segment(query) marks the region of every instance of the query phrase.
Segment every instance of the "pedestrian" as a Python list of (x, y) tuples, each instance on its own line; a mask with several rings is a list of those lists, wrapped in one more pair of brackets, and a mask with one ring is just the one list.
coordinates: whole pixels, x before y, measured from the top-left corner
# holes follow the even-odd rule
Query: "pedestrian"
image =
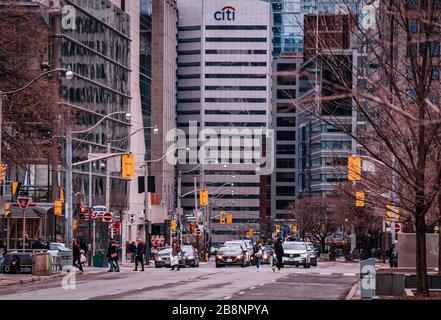
[(113, 272), (113, 264), (111, 255), (112, 253), (112, 246), (113, 240), (111, 237), (108, 241), (108, 248), (106, 256), (108, 259), (108, 268), (109, 266), (108, 272)]
[(41, 237), (38, 237), (36, 241), (32, 244), (31, 249), (37, 250), (41, 249), (45, 249), (46, 246), (45, 245)]
[(387, 250), (387, 255), (389, 259), (390, 268), (398, 267), (398, 252), (396, 249), (396, 248), (395, 244), (391, 244), (393, 245)]
[(120, 268), (118, 262), (118, 244), (115, 242), (113, 242), (111, 246), (111, 261), (113, 269), (116, 272), (120, 272)]
[(283, 266), (283, 262), (282, 260), (284, 253), (283, 244), (282, 238), (278, 237), (276, 241), (274, 247), (274, 252), (276, 256), (277, 261), (277, 265), (272, 267), (273, 272), (275, 272), (276, 266), (279, 272)]
[(84, 273), (81, 261), (81, 252), (80, 245), (78, 241), (73, 240), (72, 246), (73, 252), (73, 266), (79, 268), (80, 271)]
[(181, 250), (178, 244), (176, 237), (173, 237), (172, 240), (172, 247), (171, 245), (172, 250), (170, 260), (171, 269), (169, 270), (171, 271), (175, 270), (175, 266), (177, 268), (176, 271), (178, 271), (180, 270), (179, 259), (179, 255)]
[[(143, 243), (139, 238), (137, 246), (135, 246), (135, 253), (136, 255), (134, 259), (135, 265), (135, 269), (132, 271), (138, 271), (138, 262), (142, 263), (141, 264), (141, 270), (139, 271), (144, 271), (144, 259), (145, 247)], [(134, 245), (134, 242), (133, 243)]]
[(260, 259), (262, 258), (263, 254), (262, 245), (260, 241), (257, 241), (253, 249), (254, 263), (256, 265), (256, 269), (259, 270), (260, 266)]
[[(129, 251), (131, 256), (131, 261), (132, 263), (135, 262), (135, 258), (137, 251), (137, 244), (136, 246), (135, 241), (132, 241), (129, 247)], [(138, 244), (139, 246), (139, 241), (141, 240), (138, 240)]]
[(20, 263), (19, 259), (17, 255), (13, 255), (10, 264), (10, 273), (13, 274), (20, 273)]
[(5, 244), (3, 243), (5, 242), (0, 242), (0, 272), (1, 272), (4, 260), (5, 260), (7, 252), (7, 248)]

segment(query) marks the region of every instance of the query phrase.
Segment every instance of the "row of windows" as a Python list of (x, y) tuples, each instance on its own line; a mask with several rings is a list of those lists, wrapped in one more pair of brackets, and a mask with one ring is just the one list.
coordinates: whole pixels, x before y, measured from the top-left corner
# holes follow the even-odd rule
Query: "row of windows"
[(178, 67), (196, 67), (201, 66), (201, 63), (199, 62), (187, 62), (185, 63), (178, 63)]
[(178, 75), (178, 79), (200, 79), (200, 74), (184, 74), (182, 75)]
[(200, 98), (187, 98), (185, 99), (178, 99), (177, 102), (180, 103), (196, 103), (200, 102)]
[[(206, 73), (205, 78), (210, 79), (264, 79), (268, 76), (265, 74), (207, 74)], [(183, 75), (178, 75), (178, 79), (198, 79), (200, 78), (200, 74), (187, 74)]]
[(205, 98), (205, 102), (209, 102), (211, 103), (215, 102), (222, 103), (236, 103), (234, 102), (241, 103), (264, 103), (266, 102), (266, 98)]
[(294, 131), (278, 131), (276, 135), (276, 139), (280, 141), (289, 141), (294, 140), (296, 139), (296, 135)]
[(296, 124), (296, 118), (294, 117), (278, 117), (277, 120), (277, 126), (280, 127), (294, 127)]
[(206, 121), (205, 126), (210, 127), (266, 127), (266, 123), (264, 122), (207, 122)]
[(206, 40), (206, 42), (267, 42), (267, 38), (261, 37), (252, 38), (232, 37), (207, 37)]
[[(263, 55), (267, 54), (267, 50), (253, 50), (231, 49), (208, 49), (204, 51), (207, 54), (220, 54), (235, 55), (239, 54), (250, 55)], [(178, 51), (178, 55), (182, 56), (185, 55), (199, 55), (201, 54), (201, 50), (195, 49), (191, 50), (184, 50)]]
[(178, 87), (178, 91), (200, 91), (200, 86), (189, 86), (187, 87)]
[(277, 159), (276, 162), (276, 168), (287, 169), (294, 169), (295, 167), (295, 160), (293, 159)]
[(267, 66), (267, 63), (265, 62), (206, 62), (205, 65), (208, 66), (241, 66), (250, 67)]
[(200, 114), (200, 110), (182, 110), (177, 112), (178, 115), (198, 115)]
[(276, 107), (277, 111), (277, 113), (295, 113), (296, 111), (295, 105), (291, 103), (278, 103)]
[(279, 182), (295, 182), (296, 178), (295, 177), (295, 173), (293, 172), (287, 172), (285, 173), (276, 173), (276, 181)]
[(276, 145), (276, 154), (281, 155), (294, 155), (296, 152), (296, 148), (295, 144), (291, 144), (287, 145)]
[(205, 90), (210, 91), (223, 91), (227, 90), (236, 91), (266, 91), (267, 87), (265, 86), (205, 86)]
[(199, 26), (186, 26), (180, 27), (179, 26), (178, 31), (192, 31), (201, 30), (201, 26), (197, 25)]
[(201, 38), (186, 38), (184, 39), (180, 39), (179, 38), (178, 43), (197, 43), (201, 42)]
[[(239, 182), (238, 182), (235, 182), (233, 187), (260, 187), (260, 183)], [(220, 182), (216, 182), (218, 183), (210, 183), (210, 187), (220, 187), (224, 185), (226, 183)], [(194, 187), (194, 182), (183, 182), (182, 185), (184, 187)]]
[(267, 30), (267, 26), (265, 25), (246, 25), (248, 26), (240, 25), (226, 25), (220, 26), (217, 25), (213, 26), (206, 26), (205, 29), (208, 30)]
[(205, 114), (210, 115), (265, 115), (267, 111), (263, 110), (207, 110), (206, 109)]

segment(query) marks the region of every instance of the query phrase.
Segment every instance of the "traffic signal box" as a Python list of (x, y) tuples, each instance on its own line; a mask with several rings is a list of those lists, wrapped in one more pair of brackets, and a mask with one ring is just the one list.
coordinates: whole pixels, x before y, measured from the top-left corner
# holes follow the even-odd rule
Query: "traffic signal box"
[(276, 226), (276, 233), (279, 234), (280, 232), (280, 225), (278, 224), (276, 224), (275, 228)]
[(1, 163), (0, 166), (0, 184), (3, 183), (4, 180), (6, 176), (7, 170), (7, 165), (3, 163)]
[(365, 193), (363, 192), (356, 192), (356, 207), (364, 207), (365, 205)]
[(361, 180), (362, 162), (361, 157), (355, 156), (350, 156), (348, 159), (348, 180), (353, 181), (359, 181)]
[(54, 215), (58, 216), (62, 216), (62, 203), (63, 205), (62, 201), (58, 200), (57, 199), (54, 203)]
[(246, 237), (252, 237), (253, 235), (253, 229), (249, 229), (246, 233)]
[(175, 220), (171, 220), (170, 223), (170, 227), (172, 231), (176, 231), (177, 229), (177, 221)]
[(7, 218), (10, 214), (10, 203), (4, 203), (3, 207), (4, 211), (4, 217)]
[(228, 224), (232, 224), (233, 222), (233, 216), (230, 212), (230, 214), (227, 214), (227, 218), (226, 223)]
[[(386, 224), (387, 226), (391, 226), (392, 221), (393, 207), (390, 203), (386, 205)], [(395, 207), (394, 217), (396, 224), (398, 221), (399, 217), (398, 212), (399, 212), (398, 208)]]
[(292, 225), (291, 228), (291, 232), (293, 233), (297, 233), (298, 231), (298, 227), (296, 225)]
[(208, 194), (208, 190), (205, 189), (200, 191), (200, 198), (199, 196), (200, 201), (200, 205), (201, 207), (203, 206), (207, 206), (208, 204), (208, 200), (209, 196)]
[(84, 206), (80, 206), (79, 211), (80, 215), (80, 219), (88, 219), (89, 217), (89, 215), (88, 208)]
[(226, 224), (226, 218), (227, 220), (226, 212), (222, 211), (220, 213), (220, 224)]
[(135, 159), (134, 154), (126, 154), (122, 155), (122, 177), (124, 178), (128, 178), (130, 179), (134, 177), (134, 171)]

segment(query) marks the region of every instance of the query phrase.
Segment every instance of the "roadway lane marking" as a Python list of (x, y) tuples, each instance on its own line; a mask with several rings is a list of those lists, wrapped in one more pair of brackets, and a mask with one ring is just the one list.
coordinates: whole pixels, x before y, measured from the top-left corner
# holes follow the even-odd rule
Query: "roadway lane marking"
[(237, 294), (241, 295), (245, 293), (246, 292), (242, 291)]
[(83, 298), (79, 299), (80, 301), (84, 300), (88, 300), (90, 298)]
[(332, 273), (319, 273), (319, 275), (332, 275)]
[(255, 289), (254, 285), (253, 287), (250, 287), (250, 291), (251, 290)]
[(343, 273), (343, 276), (356, 276), (356, 273)]
[(275, 280), (270, 281), (273, 283), (277, 281)]
[(225, 300), (231, 299), (231, 296), (226, 296), (228, 297), (224, 297), (224, 301)]
[(265, 285), (265, 283), (261, 283), (261, 284), (258, 285), (261, 286)]

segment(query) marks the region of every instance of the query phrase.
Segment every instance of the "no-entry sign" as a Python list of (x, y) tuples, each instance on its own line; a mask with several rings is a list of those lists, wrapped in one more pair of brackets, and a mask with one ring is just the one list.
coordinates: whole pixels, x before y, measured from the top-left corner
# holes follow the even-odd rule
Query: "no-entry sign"
[(197, 229), (195, 229), (194, 233), (196, 233), (194, 234), (198, 236), (201, 235), (201, 231), (198, 227)]
[(397, 233), (401, 231), (401, 225), (396, 223), (395, 226), (395, 232)]
[(110, 212), (105, 212), (102, 217), (103, 222), (112, 222), (113, 220), (113, 214)]

